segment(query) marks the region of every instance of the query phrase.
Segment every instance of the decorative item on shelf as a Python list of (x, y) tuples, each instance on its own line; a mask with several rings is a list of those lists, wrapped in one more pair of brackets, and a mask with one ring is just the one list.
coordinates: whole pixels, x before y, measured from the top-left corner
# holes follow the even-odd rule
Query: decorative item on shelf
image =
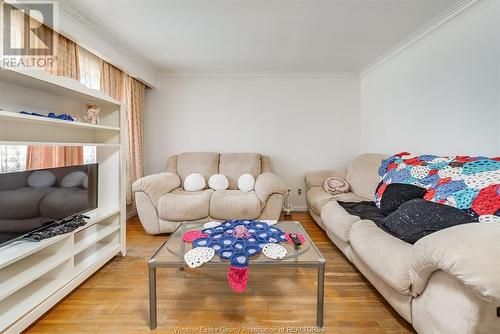
[(85, 114), (84, 121), (88, 123), (96, 124), (100, 121), (99, 120), (100, 107), (96, 105), (91, 104), (87, 104)]
[(71, 115), (67, 114), (62, 114), (58, 115), (52, 112), (50, 113), (46, 116), (45, 115), (34, 112), (22, 111), (20, 111), (20, 114), (30, 115), (32, 116), (45, 117), (50, 118), (63, 120), (70, 121), (75, 121), (73, 117)]
[[(200, 253), (206, 251), (194, 251), (201, 248), (207, 248), (211, 249), (217, 253), (221, 259), (228, 260), (230, 264), (227, 273), (228, 282), (232, 289), (237, 292), (244, 292), (247, 285), (249, 259), (253, 256), (258, 255), (265, 246), (275, 249), (274, 246), (278, 246), (278, 255), (272, 259), (281, 259), (285, 257), (287, 253), (286, 249), (277, 243), (286, 242), (286, 235), (282, 230), (265, 222), (252, 220), (231, 220), (220, 223), (211, 222), (203, 224), (204, 230), (193, 230), (186, 232), (183, 236), (183, 240), (187, 242), (192, 242), (193, 249), (186, 253), (185, 260), (188, 266), (199, 266), (209, 261), (202, 261)], [(198, 238), (190, 240), (194, 237)]]

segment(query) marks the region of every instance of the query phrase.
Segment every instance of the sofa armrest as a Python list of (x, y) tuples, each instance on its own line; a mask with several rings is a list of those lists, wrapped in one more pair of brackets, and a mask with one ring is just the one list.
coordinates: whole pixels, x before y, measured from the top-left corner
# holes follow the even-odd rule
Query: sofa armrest
[(269, 172), (258, 175), (255, 184), (255, 191), (257, 196), (261, 202), (261, 203), (265, 204), (270, 196), (273, 194), (284, 194), (287, 189), (283, 181), (274, 174)]
[(167, 172), (155, 174), (143, 177), (144, 178), (139, 179), (133, 183), (132, 188), (132, 192), (144, 192), (151, 200), (154, 206), (156, 207), (159, 199), (165, 194), (168, 193), (177, 188), (181, 186), (181, 181), (179, 176), (173, 173)]
[(307, 190), (311, 189), (313, 187), (323, 187), (325, 181), (330, 177), (334, 177), (343, 178), (345, 179), (346, 175), (346, 171), (324, 170), (317, 170), (319, 171), (315, 171), (307, 172), (305, 176), (305, 182)]
[(416, 242), (412, 250), (410, 268), (410, 282), (412, 286), (412, 293), (415, 297), (423, 292), (431, 275), (436, 271), (442, 270), (469, 288), (481, 299), (494, 303), (500, 303), (500, 267), (499, 263), (500, 255), (500, 224), (490, 223), (471, 223), (448, 228), (425, 237)]

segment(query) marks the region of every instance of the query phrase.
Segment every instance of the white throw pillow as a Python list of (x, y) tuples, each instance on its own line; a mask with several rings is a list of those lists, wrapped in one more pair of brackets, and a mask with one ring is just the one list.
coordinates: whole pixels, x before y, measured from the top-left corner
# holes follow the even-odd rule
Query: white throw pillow
[(187, 176), (184, 181), (184, 190), (187, 191), (199, 191), (204, 189), (206, 184), (206, 182), (204, 178), (201, 174), (195, 173), (194, 173)]
[(63, 188), (82, 187), (83, 185), (84, 179), (85, 179), (87, 175), (82, 171), (75, 171), (70, 173), (63, 178), (61, 182), (61, 187)]
[(227, 177), (221, 174), (213, 174), (209, 179), (208, 183), (210, 188), (214, 190), (225, 190), (229, 187), (229, 183)]
[(243, 191), (248, 192), (254, 189), (255, 182), (255, 178), (250, 174), (246, 173), (246, 174), (241, 175), (238, 180), (238, 188)]
[(56, 177), (52, 172), (48, 171), (34, 171), (28, 178), (27, 182), (29, 186), (33, 188), (37, 188), (52, 187), (56, 182)]

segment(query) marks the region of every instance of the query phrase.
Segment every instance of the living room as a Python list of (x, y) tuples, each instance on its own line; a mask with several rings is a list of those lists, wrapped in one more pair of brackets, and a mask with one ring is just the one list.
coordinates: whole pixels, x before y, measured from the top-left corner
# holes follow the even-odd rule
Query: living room
[(0, 0), (2, 23), (0, 78), (0, 332), (10, 333), (186, 333), (500, 333), (500, 245), (500, 22), (500, 0), (257, 0), (105, 0), (23, 1)]

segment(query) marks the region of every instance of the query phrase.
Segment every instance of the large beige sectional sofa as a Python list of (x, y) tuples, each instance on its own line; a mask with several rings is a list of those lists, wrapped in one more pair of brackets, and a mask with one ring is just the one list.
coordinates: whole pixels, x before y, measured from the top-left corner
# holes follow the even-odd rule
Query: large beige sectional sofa
[[(372, 201), (379, 180), (377, 171), (381, 161), (386, 155), (364, 154), (354, 159), (346, 171), (325, 170), (308, 173), (305, 178), (309, 210), (315, 221), (324, 229), (331, 240), (373, 285), (401, 316), (413, 325), (418, 333), (451, 333), (455, 334), (490, 333), (500, 333), (500, 224), (492, 224), (482, 223), (461, 225), (445, 229), (422, 238), (413, 245), (399, 239), (383, 231), (373, 222), (349, 214), (336, 201)], [(332, 196), (323, 190), (324, 181), (331, 176), (345, 178), (351, 185), (351, 192)]]
[[(199, 153), (182, 153), (168, 158), (166, 172), (147, 176), (136, 181), (133, 185), (133, 189), (139, 217), (142, 224), (147, 233), (154, 234), (173, 232), (181, 222), (190, 221), (204, 222), (210, 220), (253, 219), (279, 219), (282, 208), (283, 198), (286, 188), (284, 184), (277, 176), (272, 173), (269, 158), (257, 153), (216, 153), (203, 152)], [(185, 191), (182, 186), (183, 180), (192, 173), (198, 173), (204, 176), (206, 182), (213, 174), (224, 174), (228, 179), (230, 187), (226, 190), (219, 190), (215, 191), (207, 187), (200, 191)], [(255, 190), (247, 192), (240, 191), (237, 184), (238, 178), (244, 173), (250, 173), (255, 179)]]

